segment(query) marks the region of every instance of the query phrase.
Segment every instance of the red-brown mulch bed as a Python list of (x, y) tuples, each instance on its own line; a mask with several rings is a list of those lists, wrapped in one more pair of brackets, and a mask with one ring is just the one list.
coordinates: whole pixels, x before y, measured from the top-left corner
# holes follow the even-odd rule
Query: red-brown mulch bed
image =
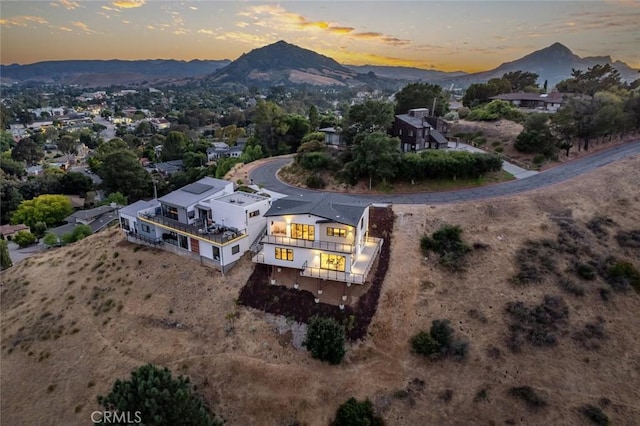
[(241, 290), (239, 296), (239, 303), (246, 306), (262, 310), (268, 313), (285, 316), (299, 322), (308, 323), (309, 319), (315, 315), (334, 318), (346, 326), (347, 337), (352, 340), (362, 339), (366, 335), (368, 327), (376, 311), (383, 281), (386, 275), (389, 263), (391, 246), (391, 234), (393, 229), (394, 215), (391, 208), (371, 207), (370, 212), (370, 235), (384, 239), (379, 256), (377, 267), (374, 273), (369, 291), (362, 295), (354, 306), (345, 306), (343, 311), (337, 306), (321, 303), (315, 303), (314, 295), (307, 291), (297, 290), (281, 286), (273, 286), (269, 284), (269, 270), (267, 265), (257, 264), (252, 274), (246, 284)]

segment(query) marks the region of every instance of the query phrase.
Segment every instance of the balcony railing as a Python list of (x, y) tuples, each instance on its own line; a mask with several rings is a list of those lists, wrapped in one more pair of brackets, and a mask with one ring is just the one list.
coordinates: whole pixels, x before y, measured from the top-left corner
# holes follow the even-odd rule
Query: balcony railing
[(301, 247), (331, 251), (343, 253), (354, 253), (354, 246), (355, 245), (323, 241), (314, 241), (274, 235), (267, 235), (262, 239), (262, 243), (276, 244), (283, 245)]
[(217, 244), (224, 244), (243, 237), (247, 234), (245, 229), (240, 230), (235, 228), (227, 227), (216, 225), (207, 227), (203, 225), (200, 226), (187, 224), (163, 216), (146, 214), (139, 214), (138, 217), (142, 220), (151, 223), (157, 224), (164, 228), (177, 232), (187, 233), (197, 238)]
[(155, 246), (160, 245), (164, 243), (162, 239), (158, 239), (150, 238), (134, 232), (132, 231), (128, 231), (127, 234), (130, 237)]
[(301, 270), (300, 275), (305, 277), (318, 278), (349, 283), (364, 284), (366, 277), (365, 275), (357, 273), (350, 273), (326, 269), (311, 267), (306, 266), (305, 268)]

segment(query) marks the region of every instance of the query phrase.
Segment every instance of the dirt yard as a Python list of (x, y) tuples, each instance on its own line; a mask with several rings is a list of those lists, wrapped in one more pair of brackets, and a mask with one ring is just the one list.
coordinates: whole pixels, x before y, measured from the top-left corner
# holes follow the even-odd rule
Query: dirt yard
[[(640, 415), (640, 296), (632, 291), (610, 293), (606, 302), (600, 289), (609, 286), (600, 278), (582, 283), (586, 293), (582, 297), (569, 294), (550, 280), (530, 286), (514, 286), (515, 252), (527, 239), (555, 239), (559, 232), (558, 215), (570, 216), (595, 251), (603, 251), (640, 267), (639, 249), (621, 248), (614, 237), (617, 231), (640, 229), (640, 158), (635, 156), (560, 185), (509, 198), (439, 206), (393, 206), (396, 217), (388, 272), (382, 288), (377, 312), (365, 340), (349, 345), (345, 362), (336, 368), (312, 359), (304, 350), (295, 349), (266, 313), (237, 305), (238, 294), (254, 268), (246, 258), (225, 276), (178, 256), (129, 244), (115, 228), (72, 245), (32, 257), (1, 274), (1, 404), (3, 425), (90, 424), (90, 413), (98, 407), (95, 396), (108, 392), (115, 378), (127, 377), (132, 369), (149, 362), (169, 367), (174, 373), (190, 375), (212, 410), (234, 425), (326, 425), (330, 422), (338, 406), (350, 397), (370, 398), (388, 425), (491, 424), (554, 425), (580, 425), (588, 422), (578, 409), (588, 403), (601, 408), (615, 425), (636, 425)], [(504, 309), (508, 302), (538, 303), (545, 294), (561, 296), (568, 306), (568, 320), (557, 332), (558, 346), (542, 348), (524, 344), (520, 353), (512, 353), (506, 345), (510, 321)], [(435, 230), (443, 223), (460, 224), (465, 241), (489, 246), (471, 253), (467, 272), (452, 274), (440, 267), (432, 255), (426, 260), (418, 249), (419, 237)], [(457, 333), (471, 342), (466, 361), (430, 361), (411, 353), (409, 339), (420, 330), (428, 330), (433, 319), (450, 319)], [(599, 316), (604, 319), (605, 336), (598, 349), (582, 347), (572, 336)], [(547, 406), (533, 410), (508, 394), (510, 387), (529, 386), (547, 401)], [(612, 220), (599, 239), (583, 226), (598, 214)]]

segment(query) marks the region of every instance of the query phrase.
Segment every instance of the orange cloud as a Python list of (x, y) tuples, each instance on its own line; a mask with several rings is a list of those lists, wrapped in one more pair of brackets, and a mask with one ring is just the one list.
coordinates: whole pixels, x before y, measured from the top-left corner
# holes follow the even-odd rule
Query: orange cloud
[(124, 9), (141, 7), (141, 6), (145, 4), (145, 0), (117, 0), (113, 2), (112, 1), (112, 5), (117, 6), (116, 7)]
[(29, 23), (46, 24), (49, 22), (45, 19), (37, 16), (17, 16), (12, 18), (6, 19), (0, 19), (0, 25), (9, 27), (13, 26), (26, 27)]
[(72, 23), (75, 27), (79, 28), (83, 31), (87, 33), (96, 33), (96, 32), (92, 30), (84, 23), (79, 21), (76, 21)]
[(203, 34), (212, 35), (215, 33), (211, 30), (203, 29), (201, 29), (196, 32), (199, 34)]
[(72, 10), (77, 8), (80, 7), (80, 4), (76, 2), (69, 0), (60, 0), (59, 2), (67, 9)]

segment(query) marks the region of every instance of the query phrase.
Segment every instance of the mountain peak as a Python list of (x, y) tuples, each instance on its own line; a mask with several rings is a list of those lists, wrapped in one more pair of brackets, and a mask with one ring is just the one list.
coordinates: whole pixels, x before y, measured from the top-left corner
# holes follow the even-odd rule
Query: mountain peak
[(569, 54), (573, 54), (573, 52), (567, 47), (561, 43), (557, 42), (542, 50), (545, 50), (559, 52), (561, 52)]

